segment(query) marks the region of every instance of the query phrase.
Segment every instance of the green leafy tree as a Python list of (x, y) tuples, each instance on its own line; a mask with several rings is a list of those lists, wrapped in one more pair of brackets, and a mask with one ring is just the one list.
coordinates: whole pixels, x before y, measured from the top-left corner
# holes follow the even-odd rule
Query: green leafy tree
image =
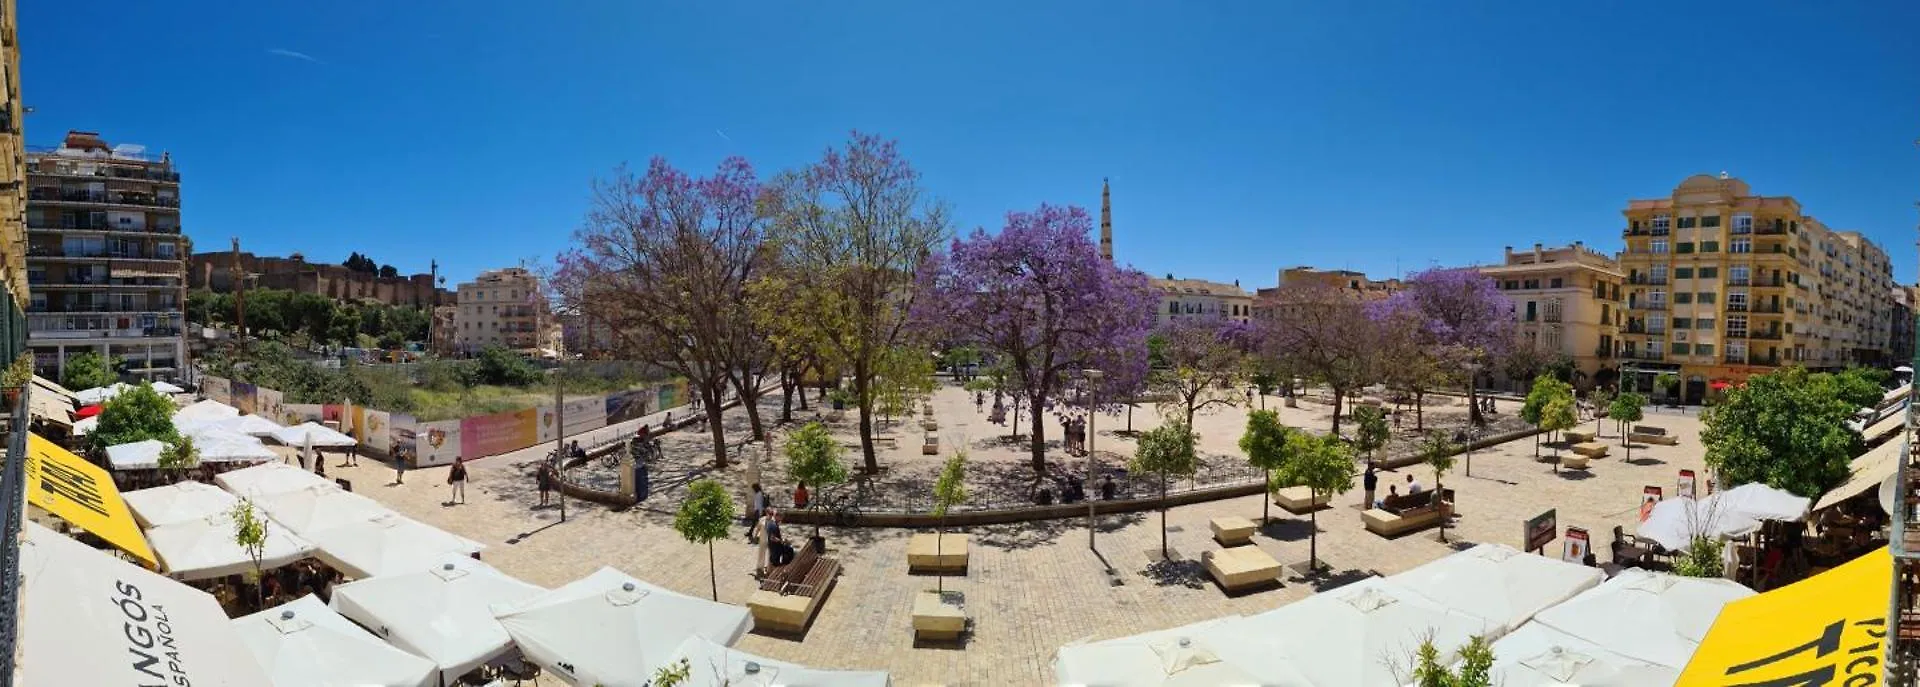
[(651, 683), (651, 687), (684, 687), (691, 678), (691, 667), (688, 659), (682, 658), (676, 661), (661, 666), (656, 670)]
[[(805, 484), (822, 493), (831, 487), (845, 483), (849, 477), (849, 470), (843, 459), (844, 448), (829, 432), (825, 426), (817, 422), (812, 422), (795, 431), (788, 437), (784, 450), (787, 460), (788, 477), (795, 482)], [(820, 527), (816, 524), (815, 531), (816, 536)]]
[(1670, 373), (1661, 373), (1656, 376), (1654, 382), (1656, 388), (1663, 392), (1669, 403), (1678, 405), (1678, 391), (1680, 384), (1679, 375)]
[(1369, 460), (1376, 458), (1375, 452), (1386, 446), (1391, 437), (1391, 433), (1384, 409), (1362, 405), (1354, 409), (1356, 428), (1353, 447), (1358, 451), (1364, 453)]
[(482, 384), (505, 386), (529, 386), (537, 382), (541, 377), (540, 371), (521, 355), (499, 347), (488, 347), (480, 354), (475, 375), (476, 381)]
[(1596, 388), (1589, 394), (1589, 401), (1594, 409), (1595, 429), (1595, 439), (1598, 440), (1602, 427), (1603, 419), (1607, 414), (1614, 397), (1612, 393), (1605, 389)]
[(894, 346), (876, 359), (875, 378), (869, 389), (874, 395), (873, 405), (884, 418), (903, 417), (910, 416), (918, 403), (931, 395), (937, 385), (933, 358), (928, 350), (912, 346)]
[(1607, 409), (1607, 417), (1617, 422), (1617, 429), (1621, 435), (1622, 445), (1628, 448), (1630, 457), (1631, 444), (1627, 439), (1629, 424), (1640, 421), (1644, 416), (1645, 397), (1635, 392), (1625, 392), (1613, 398)]
[(1444, 658), (1429, 634), (1417, 649), (1413, 658), (1412, 687), (1494, 687), (1491, 673), (1496, 657), (1491, 644), (1482, 637), (1474, 635), (1458, 652), (1458, 666), (1451, 665)]
[(61, 382), (65, 387), (75, 390), (82, 390), (110, 386), (118, 381), (118, 376), (114, 371), (117, 361), (111, 360), (95, 352), (87, 352), (67, 358)]
[(1133, 471), (1158, 475), (1160, 479), (1161, 502), (1160, 506), (1162, 557), (1168, 558), (1166, 523), (1167, 512), (1166, 497), (1170, 480), (1174, 477), (1185, 477), (1193, 475), (1197, 471), (1198, 463), (1194, 448), (1196, 437), (1191, 428), (1175, 418), (1159, 427), (1142, 433), (1138, 438), (1136, 451), (1130, 466)]
[(1701, 441), (1706, 447), (1706, 462), (1729, 487), (1749, 483), (1761, 483), (1814, 499), (1846, 479), (1849, 460), (1862, 449), (1862, 438), (1844, 423), (1859, 407), (1843, 397), (1844, 391), (1834, 375), (1811, 373), (1802, 368), (1792, 367), (1748, 378), (1746, 385), (1729, 389), (1723, 402), (1703, 412)]
[[(1448, 436), (1438, 430), (1428, 433), (1422, 441), (1420, 451), (1423, 462), (1434, 471), (1434, 482), (1433, 493), (1437, 502), (1444, 500), (1443, 481), (1444, 475), (1452, 469), (1456, 462), (1455, 454), (1460, 450), (1460, 446), (1452, 441)], [(1444, 542), (1448, 517), (1441, 517), (1440, 522), (1439, 539)]]
[[(1289, 458), (1286, 462), (1280, 483), (1289, 486), (1305, 486), (1309, 488), (1315, 501), (1351, 490), (1353, 486), (1355, 473), (1351, 448), (1336, 435), (1317, 435), (1303, 431), (1294, 431), (1287, 436)], [(1309, 570), (1318, 570), (1317, 553), (1317, 508), (1310, 512), (1310, 545)]]
[(262, 561), (266, 537), (266, 518), (257, 513), (250, 499), (242, 498), (228, 513), (233, 528), (232, 537), (236, 545), (240, 546), (249, 558), (253, 565), (251, 580), (259, 591), (261, 606), (266, 604), (264, 585), (260, 583), (264, 573)]
[(199, 466), (199, 453), (192, 437), (184, 434), (177, 441), (167, 444), (158, 457), (157, 466), (165, 474), (169, 475), (172, 481), (177, 481), (181, 475)]
[[(1571, 405), (1572, 391), (1570, 386), (1549, 374), (1543, 374), (1535, 378), (1532, 386), (1522, 406), (1520, 414), (1523, 420), (1544, 430), (1544, 412), (1550, 403), (1557, 399), (1565, 398)], [(1535, 460), (1540, 458), (1540, 436), (1536, 435), (1536, 443)]]
[[(957, 452), (945, 462), (934, 485), (933, 496), (933, 514), (940, 519), (940, 525), (936, 533), (936, 557), (940, 557), (944, 541), (945, 518), (951, 507), (965, 501), (968, 497), (964, 481), (966, 469), (967, 453), (962, 450)], [(937, 576), (937, 591), (944, 592), (944, 575)]]
[[(1284, 468), (1290, 457), (1289, 436), (1295, 431), (1282, 424), (1277, 411), (1257, 410), (1250, 413), (1245, 430), (1237, 445), (1246, 454), (1249, 465), (1261, 469), (1269, 492), (1274, 489), (1274, 473)], [(1272, 499), (1263, 499), (1263, 523), (1269, 521)]]
[(173, 402), (152, 389), (151, 385), (144, 382), (135, 387), (127, 389), (106, 402), (100, 412), (97, 426), (88, 436), (91, 445), (100, 450), (116, 445), (152, 439), (171, 444), (177, 442), (180, 437), (172, 419), (175, 410)]
[(1710, 537), (1694, 537), (1689, 545), (1673, 562), (1673, 570), (1676, 575), (1700, 578), (1718, 578), (1724, 576), (1723, 541)]
[(1831, 375), (1837, 393), (1842, 400), (1859, 408), (1874, 408), (1878, 406), (1885, 392), (1882, 384), (1887, 375), (1885, 371), (1856, 367), (1852, 367)]
[[(1539, 424), (1540, 428), (1550, 433), (1573, 428), (1577, 425), (1578, 417), (1572, 400), (1567, 397), (1556, 397), (1548, 402), (1542, 412)], [(1556, 473), (1558, 469), (1559, 449), (1556, 445), (1554, 456)]]
[(1252, 384), (1260, 397), (1260, 408), (1264, 409), (1264, 397), (1274, 394), (1280, 387), (1281, 381), (1279, 373), (1268, 364), (1266, 360), (1257, 359), (1253, 362), (1254, 367), (1248, 378), (1248, 382)]
[(713, 542), (728, 536), (730, 526), (736, 516), (735, 506), (719, 483), (710, 479), (702, 479), (689, 485), (688, 494), (675, 516), (673, 524), (674, 530), (689, 542), (706, 545), (709, 551), (710, 581), (713, 599), (717, 602), (717, 569), (714, 561)]

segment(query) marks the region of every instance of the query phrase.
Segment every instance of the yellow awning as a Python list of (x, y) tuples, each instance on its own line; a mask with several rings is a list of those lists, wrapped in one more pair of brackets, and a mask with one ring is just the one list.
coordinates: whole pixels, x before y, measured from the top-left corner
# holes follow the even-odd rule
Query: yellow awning
[(1858, 684), (1879, 684), (1892, 575), (1892, 559), (1884, 548), (1803, 581), (1725, 605), (1678, 681), (1678, 687), (1724, 687), (1730, 685), (1830, 685), (1855, 684), (1854, 676), (1873, 675), (1872, 679)]
[(28, 502), (89, 532), (131, 555), (151, 569), (157, 569), (156, 558), (108, 473), (39, 435), (29, 434), (27, 457), (23, 465), (28, 487), (27, 496)]

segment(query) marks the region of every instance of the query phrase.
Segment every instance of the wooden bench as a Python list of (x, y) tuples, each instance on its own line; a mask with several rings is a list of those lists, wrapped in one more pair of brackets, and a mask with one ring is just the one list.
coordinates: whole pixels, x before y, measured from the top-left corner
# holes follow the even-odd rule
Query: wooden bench
[(1291, 513), (1298, 515), (1325, 508), (1330, 500), (1330, 494), (1314, 494), (1310, 487), (1300, 486), (1283, 487), (1274, 493), (1274, 504)]
[(820, 555), (812, 546), (803, 544), (792, 561), (769, 571), (758, 589), (750, 598), (747, 605), (757, 627), (798, 634), (803, 633), (818, 610), (821, 602), (834, 585), (841, 568), (838, 560)]
[(1664, 428), (1641, 425), (1634, 425), (1629, 432), (1628, 441), (1648, 444), (1677, 445), (1677, 437), (1668, 434)]
[(1609, 447), (1606, 443), (1588, 441), (1590, 442), (1579, 443), (1571, 447), (1571, 451), (1576, 455), (1587, 458), (1602, 458), (1608, 455)]
[(1563, 435), (1567, 442), (1577, 444), (1595, 441), (1598, 433), (1595, 431), (1573, 430), (1564, 430)]
[(1382, 536), (1392, 537), (1439, 524), (1443, 515), (1439, 499), (1431, 492), (1384, 498), (1381, 508), (1370, 508), (1362, 513), (1363, 523), (1368, 530)]

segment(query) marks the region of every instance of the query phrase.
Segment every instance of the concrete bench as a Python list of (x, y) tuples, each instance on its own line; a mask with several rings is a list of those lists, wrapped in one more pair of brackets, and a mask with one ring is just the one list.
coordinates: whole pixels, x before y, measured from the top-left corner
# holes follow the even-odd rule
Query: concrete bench
[(908, 544), (907, 555), (910, 572), (964, 572), (968, 569), (970, 535), (954, 533), (920, 533), (911, 536)]
[(1664, 428), (1640, 425), (1636, 425), (1631, 428), (1628, 438), (1629, 442), (1634, 442), (1648, 444), (1677, 445), (1677, 437), (1667, 433)]
[(1591, 442), (1595, 440), (1597, 436), (1597, 431), (1567, 430), (1563, 432), (1564, 439), (1570, 443), (1582, 443)]
[(1431, 492), (1385, 498), (1382, 507), (1366, 509), (1362, 514), (1363, 523), (1368, 530), (1382, 536), (1391, 537), (1437, 525), (1445, 515), (1435, 497)]
[(959, 638), (966, 626), (966, 617), (963, 608), (945, 603), (940, 592), (924, 591), (916, 595), (913, 606), (912, 624), (916, 639), (935, 640), (951, 640)]
[(802, 546), (793, 561), (770, 572), (760, 587), (749, 599), (747, 605), (757, 627), (775, 631), (803, 634), (825, 598), (836, 582), (841, 566), (837, 560), (819, 555), (812, 546)]
[(1250, 544), (1257, 527), (1255, 523), (1247, 518), (1236, 516), (1226, 516), (1211, 519), (1209, 523), (1210, 528), (1216, 541), (1224, 546), (1231, 547)]
[(1571, 451), (1578, 456), (1585, 458), (1602, 458), (1608, 456), (1609, 446), (1604, 443), (1589, 441), (1590, 442), (1579, 443), (1571, 447)]
[(1314, 494), (1310, 488), (1303, 486), (1283, 487), (1276, 491), (1274, 497), (1274, 504), (1293, 514), (1303, 514), (1324, 508), (1329, 504), (1330, 494)]
[(1208, 572), (1225, 590), (1230, 592), (1276, 582), (1281, 572), (1281, 565), (1269, 555), (1256, 546), (1243, 546), (1227, 549), (1208, 551), (1203, 554), (1203, 564)]
[(1563, 457), (1560, 461), (1560, 467), (1565, 469), (1582, 470), (1588, 470), (1590, 458), (1588, 456), (1575, 454)]

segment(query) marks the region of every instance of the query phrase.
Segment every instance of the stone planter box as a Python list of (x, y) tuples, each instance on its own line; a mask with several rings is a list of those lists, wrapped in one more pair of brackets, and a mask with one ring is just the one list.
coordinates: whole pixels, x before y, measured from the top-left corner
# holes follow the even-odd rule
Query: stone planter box
[(1567, 442), (1576, 444), (1590, 442), (1595, 440), (1597, 432), (1593, 431), (1571, 430), (1566, 430), (1562, 434)]
[(1601, 458), (1608, 455), (1609, 448), (1607, 444), (1596, 442), (1585, 442), (1572, 446), (1571, 451), (1575, 454), (1583, 458)]
[(966, 628), (967, 618), (963, 609), (956, 605), (946, 603), (941, 593), (934, 591), (923, 591), (916, 595), (913, 604), (912, 626), (917, 640), (957, 640)]
[(913, 534), (908, 543), (907, 555), (910, 572), (964, 573), (968, 569), (970, 535), (955, 533), (936, 534), (932, 533)]
[(1227, 516), (1210, 519), (1209, 527), (1216, 541), (1224, 546), (1231, 547), (1250, 544), (1257, 527), (1253, 521), (1247, 518), (1236, 516)]
[(1204, 552), (1203, 565), (1211, 576), (1228, 592), (1232, 592), (1277, 582), (1282, 566), (1269, 555), (1254, 545)]
[(1315, 495), (1310, 488), (1303, 486), (1294, 486), (1280, 489), (1275, 493), (1274, 504), (1293, 514), (1302, 514), (1325, 508), (1329, 504), (1330, 494)]

